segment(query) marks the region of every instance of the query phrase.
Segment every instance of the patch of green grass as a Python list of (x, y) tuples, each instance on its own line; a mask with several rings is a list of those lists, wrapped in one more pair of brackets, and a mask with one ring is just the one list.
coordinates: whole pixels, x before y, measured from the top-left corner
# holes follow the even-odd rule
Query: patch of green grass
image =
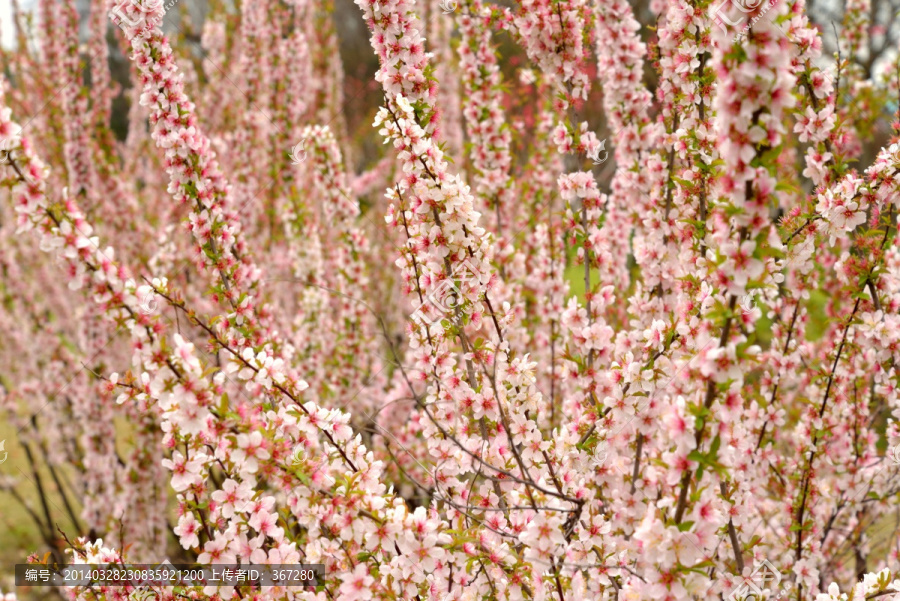
[(809, 316), (809, 319), (806, 325), (805, 338), (809, 341), (816, 341), (822, 338), (827, 330), (828, 322), (828, 318), (825, 312), (825, 307), (828, 301), (828, 296), (823, 292), (818, 290), (810, 291), (810, 297), (806, 303), (806, 309)]
[[(570, 287), (569, 295), (583, 299), (585, 293), (584, 266), (570, 263), (564, 272), (564, 276)], [(592, 283), (596, 279), (597, 274), (595, 269), (591, 276)]]
[[(24, 563), (30, 553), (36, 552), (42, 555), (47, 551), (40, 529), (28, 511), (11, 492), (0, 490), (0, 569), (0, 590), (7, 592), (17, 592), (20, 599), (45, 598), (43, 594), (16, 589), (12, 575), (14, 564)], [(6, 460), (0, 465), (0, 480), (14, 484), (16, 492), (28, 505), (33, 513), (45, 520), (30, 463), (23, 447), (19, 444), (17, 431), (10, 422), (3, 420), (0, 424), (0, 441), (5, 441)], [(47, 494), (48, 506), (55, 534), (56, 523), (70, 535), (75, 534), (75, 527), (67, 516), (62, 499), (46, 466), (38, 466), (38, 474)], [(81, 506), (76, 506), (76, 513)]]
[[(10, 493), (0, 489), (0, 564), (4, 568), (0, 574), (0, 590), (12, 593), (15, 589), (12, 577), (12, 568), (17, 563), (24, 563), (29, 551), (39, 550), (41, 543), (41, 538), (37, 527), (26, 510)], [(27, 457), (16, 442), (16, 431), (10, 422), (2, 421), (0, 425), (0, 440), (5, 441), (6, 460), (0, 466), (0, 477), (5, 481), (24, 481), (28, 486), (28, 498), (35, 496), (32, 486), (17, 469), (21, 466), (27, 474)], [(17, 488), (25, 490), (25, 485)]]

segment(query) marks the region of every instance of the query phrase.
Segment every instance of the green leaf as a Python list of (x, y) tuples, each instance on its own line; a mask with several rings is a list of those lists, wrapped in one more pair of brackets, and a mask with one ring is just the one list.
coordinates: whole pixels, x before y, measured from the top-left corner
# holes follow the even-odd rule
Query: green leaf
[(708, 456), (713, 459), (717, 458), (717, 453), (719, 449), (721, 444), (721, 440), (719, 435), (716, 435), (713, 441), (709, 451)]
[(690, 530), (690, 528), (696, 523), (693, 521), (689, 521), (687, 522), (683, 522), (679, 524), (676, 525), (677, 529), (681, 532), (685, 532)]

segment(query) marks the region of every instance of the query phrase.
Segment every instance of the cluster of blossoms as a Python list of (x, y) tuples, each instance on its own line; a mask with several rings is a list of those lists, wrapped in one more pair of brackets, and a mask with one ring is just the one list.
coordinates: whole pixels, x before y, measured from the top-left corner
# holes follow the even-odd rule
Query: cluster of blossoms
[[(92, 0), (85, 33), (74, 0), (37, 0), (38, 26), (14, 7), (15, 49), (1, 50), (8, 68), (0, 85), (0, 243), (1, 344), (0, 407), (17, 433), (6, 445), (17, 471), (0, 485), (35, 523), (39, 548), (21, 549), (30, 563), (83, 564), (156, 562), (322, 564), (317, 587), (154, 586), (159, 600), (526, 600), (772, 598), (855, 601), (900, 595), (900, 530), (894, 521), (900, 492), (900, 253), (895, 246), (900, 188), (900, 122), (891, 123), (900, 59), (874, 47), (885, 36), (869, 1), (849, 1), (834, 62), (801, 0), (756, 6), (736, 31), (717, 23), (715, 3), (689, 0), (650, 3), (651, 25), (624, 0), (520, 0), (515, 3), (355, 0), (378, 62), (376, 106), (359, 134), (345, 110), (345, 74), (331, 0), (261, 0), (230, 7), (214, 2), (197, 32), (185, 11), (174, 27), (161, 2)], [(72, 587), (63, 592), (71, 601), (117, 601), (134, 592), (127, 587)], [(109, 63), (118, 52), (129, 58), (128, 85), (117, 89)], [(129, 103), (126, 136), (113, 101), (120, 93)]]

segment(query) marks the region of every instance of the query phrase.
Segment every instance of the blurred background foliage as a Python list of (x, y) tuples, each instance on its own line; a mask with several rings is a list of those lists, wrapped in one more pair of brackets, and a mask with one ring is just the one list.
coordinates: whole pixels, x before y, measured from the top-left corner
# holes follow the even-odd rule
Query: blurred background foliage
[[(379, 63), (370, 46), (368, 30), (353, 0), (333, 0), (330, 17), (338, 35), (341, 62), (344, 70), (343, 112), (346, 140), (354, 150), (349, 167), (358, 173), (372, 166), (388, 152), (372, 127), (373, 118), (382, 101), (380, 87), (373, 79)], [(42, 496), (36, 486), (18, 489), (27, 493), (0, 492), (0, 588), (11, 590), (9, 574), (14, 563), (25, 562), (24, 550), (40, 549), (42, 537), (30, 513), (42, 511), (42, 504), (50, 504), (62, 530), (76, 531), (63, 508), (64, 501), (57, 489), (57, 477), (38, 466), (34, 473), (9, 474), (5, 467), (27, 464), (19, 445), (7, 444), (8, 460), (0, 468), (0, 477), (44, 483)], [(200, 44), (202, 27), (211, 5), (224, 8), (228, 30), (232, 36), (239, 24), (240, 0), (181, 0), (166, 14), (166, 26), (180, 60), (192, 62), (203, 86), (206, 71), (201, 64), (209, 59)], [(530, 123), (535, 93), (518, 87), (518, 71), (529, 66), (523, 49), (507, 35), (499, 31), (495, 38), (505, 85), (515, 92), (505, 95), (509, 117)], [(111, 25), (106, 33), (110, 50), (109, 68), (118, 92), (113, 102), (112, 127), (118, 140), (127, 138), (130, 101), (129, 59), (120, 48), (117, 32)], [(19, 0), (19, 10), (15, 12), (13, 0), (0, 0), (3, 51), (0, 55), (0, 67), (13, 86), (19, 82), (9, 67), (9, 54), (17, 51), (11, 19), (17, 18), (24, 31), (36, 31), (35, 0)], [(835, 32), (843, 26), (843, 0), (807, 0), (808, 14), (821, 31), (826, 57), (835, 55)], [(874, 27), (866, 55), (848, 58), (869, 76), (882, 60), (896, 52), (898, 37), (896, 29)], [(863, 148), (857, 168), (865, 168), (889, 138), (888, 118), (858, 124)], [(822, 337), (829, 320), (825, 295), (814, 291), (806, 302), (809, 313), (807, 337), (812, 340)], [(656, 17), (648, 0), (630, 0), (653, 58)], [(595, 85), (581, 111), (593, 129), (608, 134), (602, 111), (602, 89)], [(871, 0), (872, 23), (889, 23), (900, 8), (900, 0)], [(583, 296), (585, 288), (583, 267), (575, 265), (571, 256), (566, 272), (573, 295)], [(847, 103), (882, 102), (888, 112), (898, 109), (895, 99), (872, 98), (872, 90), (858, 90), (848, 96)], [(87, 39), (90, 0), (76, 0), (81, 19), (82, 43)], [(18, 590), (20, 598), (40, 599), (57, 595), (52, 589)], [(757, 336), (760, 345), (769, 344), (771, 323), (765, 318), (765, 312)], [(644, 78), (651, 92), (656, 90), (656, 73), (650, 60)], [(13, 440), (17, 434), (10, 425), (0, 420), (0, 440)], [(612, 172), (609, 165), (597, 168), (601, 185), (607, 185)], [(460, 170), (466, 171), (465, 157), (452, 157)], [(497, 3), (516, 8), (512, 0), (501, 0)], [(67, 475), (56, 474), (64, 487)], [(227, 75), (229, 65), (216, 65)], [(202, 115), (205, 107), (198, 104), (198, 113)], [(127, 423), (117, 431), (127, 433)], [(521, 151), (523, 140), (515, 141)], [(661, 1), (656, 9), (666, 8)]]

